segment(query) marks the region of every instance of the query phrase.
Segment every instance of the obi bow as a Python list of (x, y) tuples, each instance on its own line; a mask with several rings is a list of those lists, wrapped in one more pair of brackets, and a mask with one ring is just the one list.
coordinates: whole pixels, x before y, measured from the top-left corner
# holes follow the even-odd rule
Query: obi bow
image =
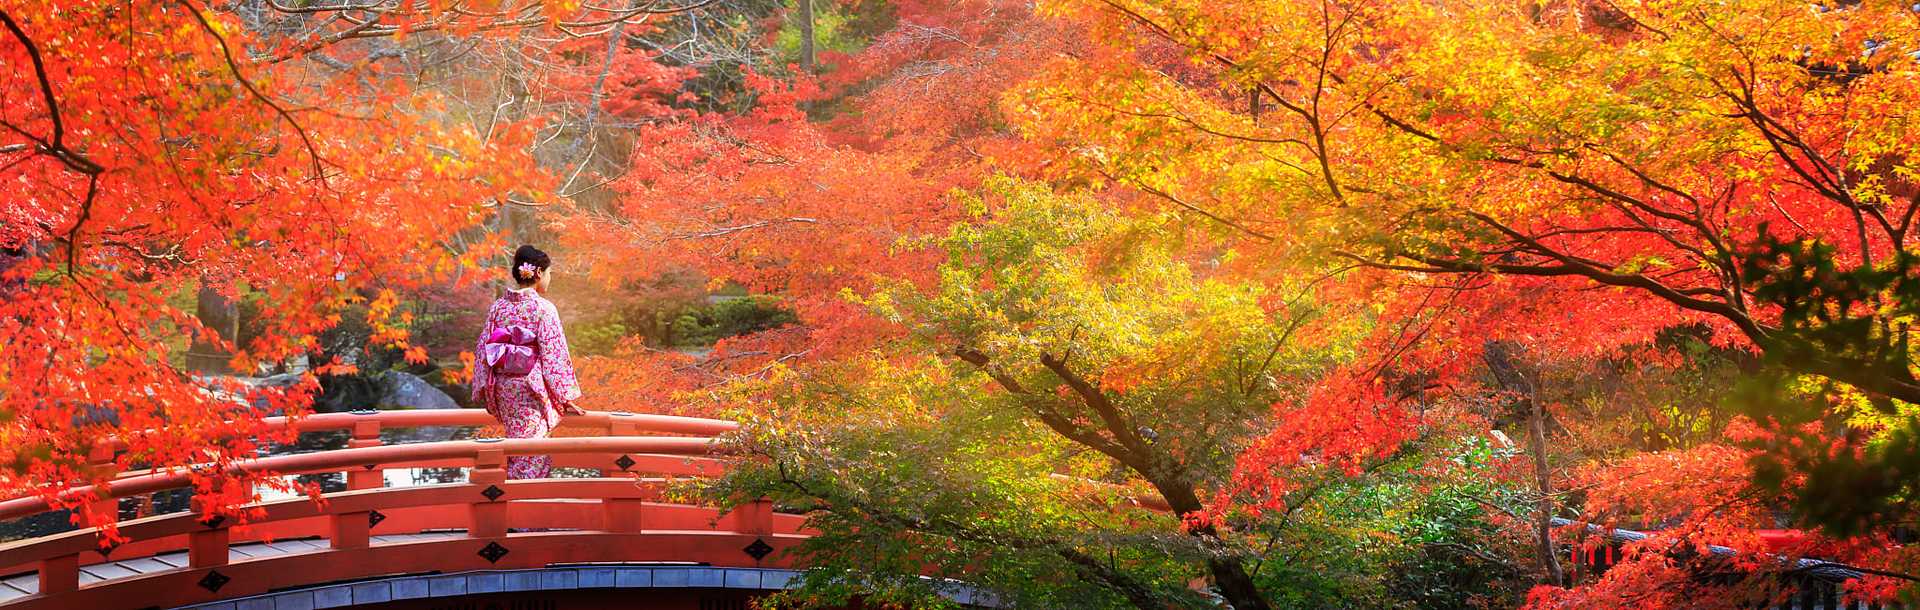
[(537, 338), (531, 330), (520, 326), (495, 329), (481, 348), (480, 362), (500, 375), (510, 377), (524, 376), (530, 373), (537, 361), (536, 354)]

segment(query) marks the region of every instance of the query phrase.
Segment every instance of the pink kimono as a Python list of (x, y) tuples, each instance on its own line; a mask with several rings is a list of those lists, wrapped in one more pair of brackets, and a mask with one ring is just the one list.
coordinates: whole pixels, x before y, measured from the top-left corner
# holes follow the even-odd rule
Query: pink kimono
[[(581, 395), (571, 362), (568, 347), (555, 306), (531, 289), (511, 291), (496, 300), (490, 309), (487, 322), (480, 335), (472, 379), (473, 399), (503, 423), (509, 438), (544, 438), (560, 422), (560, 405), (570, 404)], [(500, 330), (514, 327), (530, 330), (536, 340), (532, 368), (525, 376), (507, 376), (494, 373), (486, 363), (488, 341)], [(551, 456), (514, 456), (507, 459), (508, 476), (512, 479), (541, 478), (548, 476), (552, 463)]]

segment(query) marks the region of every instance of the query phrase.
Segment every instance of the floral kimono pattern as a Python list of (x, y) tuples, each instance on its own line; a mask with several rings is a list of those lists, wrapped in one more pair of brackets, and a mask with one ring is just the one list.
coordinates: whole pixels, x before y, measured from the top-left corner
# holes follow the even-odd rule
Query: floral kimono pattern
[[(517, 326), (532, 330), (538, 340), (534, 365), (528, 375), (511, 377), (496, 374), (476, 359), (472, 379), (473, 400), (502, 422), (509, 438), (543, 438), (558, 424), (561, 416), (559, 407), (576, 401), (581, 395), (570, 359), (569, 351), (555, 305), (531, 289), (512, 291), (496, 300), (491, 307), (474, 353), (483, 353), (485, 343), (495, 330)], [(514, 456), (507, 459), (508, 477), (512, 479), (543, 478), (548, 476), (552, 463), (551, 456)]]

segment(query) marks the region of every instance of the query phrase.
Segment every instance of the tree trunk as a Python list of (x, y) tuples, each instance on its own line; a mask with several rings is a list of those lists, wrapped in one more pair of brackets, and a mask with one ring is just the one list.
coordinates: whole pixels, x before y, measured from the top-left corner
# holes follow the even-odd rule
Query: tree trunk
[(798, 22), (800, 33), (800, 64), (803, 70), (811, 74), (816, 70), (814, 20), (812, 0), (797, 0), (798, 6)]
[[(1166, 501), (1170, 510), (1183, 519), (1205, 508), (1179, 461), (1165, 449), (1135, 431), (1104, 392), (1070, 370), (1064, 357), (1057, 358), (1043, 354), (1039, 361), (1078, 395), (1086, 406), (1101, 415), (1112, 438), (1078, 427), (1048, 407), (1037, 408), (1032, 413), (1059, 434), (1077, 443), (1107, 455), (1146, 480)], [(1272, 607), (1261, 594), (1240, 558), (1228, 551), (1225, 541), (1210, 523), (1187, 529), (1187, 533), (1200, 541), (1208, 555), (1206, 566), (1222, 596), (1234, 610), (1268, 610)], [(990, 357), (961, 345), (952, 354), (978, 367), (1011, 393), (1026, 396), (1044, 396), (1031, 392), (1017, 380), (989, 369)]]
[(1544, 408), (1530, 394), (1525, 400), (1530, 406), (1529, 439), (1530, 451), (1533, 455), (1533, 466), (1539, 497), (1536, 504), (1536, 543), (1542, 566), (1552, 585), (1565, 586), (1565, 576), (1559, 563), (1551, 530), (1551, 517), (1554, 509), (1553, 492), (1546, 449)]
[[(0, 248), (0, 276), (4, 276), (5, 272), (14, 266), (23, 262), (29, 257), (34, 248), (32, 241), (20, 248)], [(11, 280), (0, 277), (0, 298), (12, 298), (12, 294), (25, 288), (27, 284), (24, 279), (17, 279)]]
[(1232, 607), (1238, 610), (1266, 610), (1271, 607), (1260, 593), (1251, 577), (1238, 559), (1226, 558), (1216, 558), (1208, 560), (1208, 566), (1222, 595)]
[(196, 294), (196, 316), (205, 328), (219, 337), (217, 342), (207, 337), (196, 335), (187, 352), (187, 369), (208, 374), (224, 374), (234, 372), (250, 375), (251, 371), (230, 371), (227, 363), (233, 354), (217, 346), (220, 341), (231, 343), (237, 338), (238, 324), (238, 313), (236, 305), (213, 288), (204, 286)]
[(1537, 398), (1537, 388), (1523, 368), (1517, 353), (1523, 349), (1518, 345), (1501, 341), (1490, 341), (1485, 344), (1483, 357), (1490, 371), (1500, 386), (1515, 394), (1520, 406), (1526, 409), (1529, 451), (1531, 455), (1537, 494), (1534, 529), (1536, 551), (1541, 568), (1548, 583), (1558, 586), (1566, 585), (1565, 575), (1559, 563), (1555, 544), (1552, 538), (1551, 519), (1555, 507), (1546, 440), (1546, 416), (1544, 407)]
[[(1223, 554), (1216, 554), (1207, 560), (1207, 567), (1223, 598), (1236, 610), (1268, 610), (1272, 607), (1260, 593), (1252, 578), (1239, 558)], [(1165, 480), (1158, 477), (1151, 477), (1151, 473), (1135, 469), (1150, 476), (1149, 481), (1168, 503), (1169, 507), (1184, 519), (1187, 515), (1205, 508), (1191, 486), (1182, 482)], [(1203, 540), (1216, 551), (1223, 551), (1224, 542), (1212, 525), (1203, 525), (1189, 530), (1190, 534)]]

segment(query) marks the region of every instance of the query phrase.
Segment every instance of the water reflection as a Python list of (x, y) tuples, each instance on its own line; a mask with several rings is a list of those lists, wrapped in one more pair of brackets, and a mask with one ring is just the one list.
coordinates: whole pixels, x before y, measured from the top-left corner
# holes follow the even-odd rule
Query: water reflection
[[(466, 482), (468, 469), (453, 467), (401, 468), (383, 470), (385, 487), (397, 487)], [(274, 445), (263, 449), (262, 456), (299, 454), (347, 448), (351, 436), (345, 429), (302, 433), (291, 445)], [(382, 444), (390, 445), (472, 439), (477, 429), (469, 427), (422, 427), (418, 428), (383, 429), (380, 435)], [(271, 501), (301, 496), (299, 485), (317, 484), (322, 493), (333, 493), (347, 490), (347, 478), (345, 472), (286, 477), (281, 480), (292, 479), (294, 492), (263, 486), (257, 489), (264, 500)]]

